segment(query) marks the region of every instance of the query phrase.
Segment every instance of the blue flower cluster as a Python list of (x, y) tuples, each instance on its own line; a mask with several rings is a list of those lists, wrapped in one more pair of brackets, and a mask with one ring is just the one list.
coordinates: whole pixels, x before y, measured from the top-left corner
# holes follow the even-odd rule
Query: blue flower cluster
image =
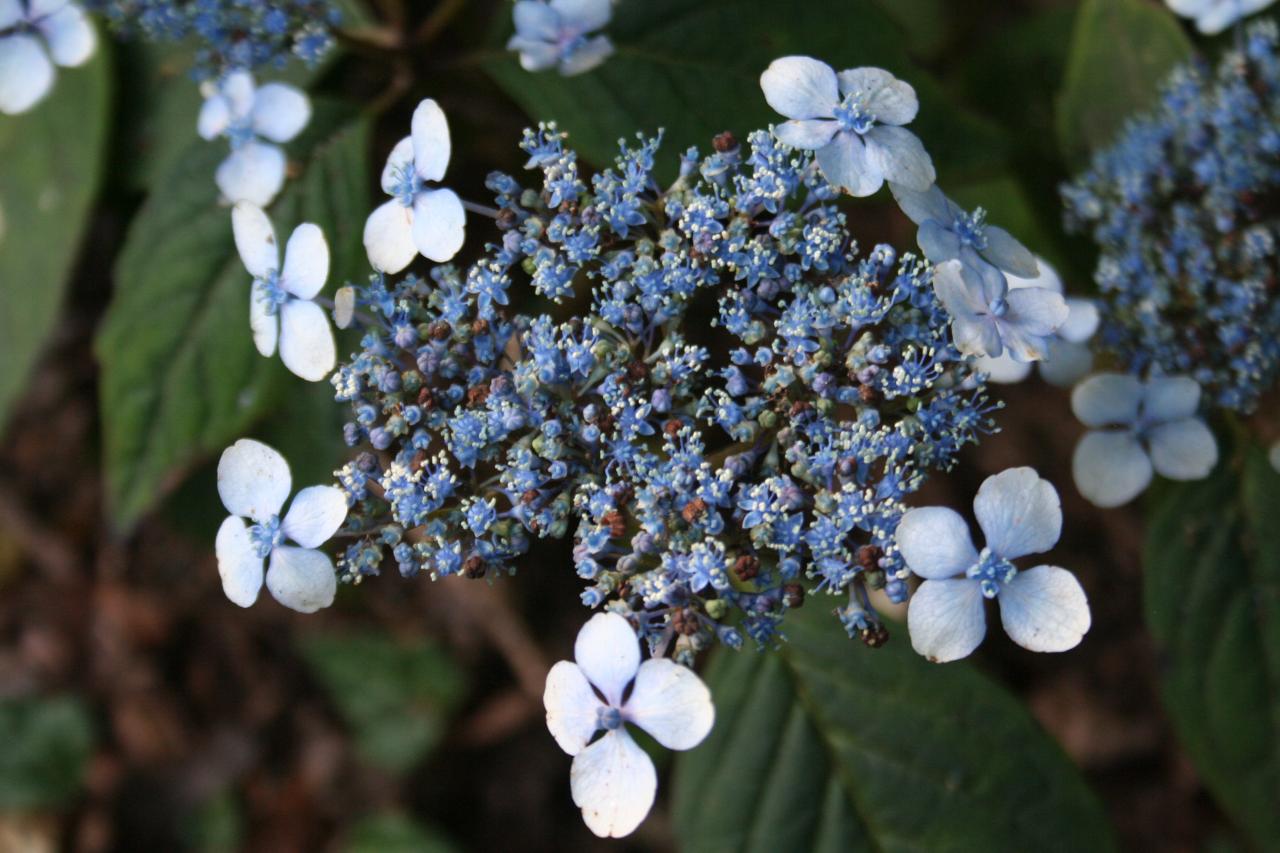
[(1249, 26), (1241, 50), (1225, 53), (1216, 71), (1196, 62), (1176, 70), (1165, 84), (1160, 104), (1152, 113), (1131, 121), (1114, 146), (1097, 154), (1089, 171), (1064, 188), (1068, 228), (1089, 233), (1102, 250), (1095, 274), (1103, 299), (1099, 346), (1115, 355), (1130, 373), (1188, 375), (1199, 382), (1216, 406), (1248, 412), (1275, 382), (1280, 371), (1280, 310), (1277, 241), (1280, 236), (1280, 62), (1276, 24), (1266, 21)]
[(356, 290), (356, 305), (367, 321), (361, 350), (332, 376), (337, 398), (352, 405), (345, 438), (363, 451), (336, 475), (349, 497), (357, 538), (341, 557), (339, 571), (350, 581), (375, 572), (389, 555), (405, 575), (480, 577), (512, 571), (535, 537), (573, 537), (575, 571), (588, 583), (582, 602), (630, 613), (652, 644), (671, 641), (682, 660), (711, 643), (772, 642), (784, 613), (817, 592), (841, 596), (839, 615), (849, 632), (876, 646), (888, 637), (868, 597), (873, 589), (903, 601), (908, 573), (892, 538), (905, 503), (931, 470), (951, 467), (960, 448), (993, 429), (983, 381), (950, 342), (950, 317), (935, 295), (929, 261), (880, 244), (861, 254), (812, 153), (786, 148), (766, 130), (751, 134), (745, 147), (723, 134), (707, 157), (692, 149), (681, 156), (679, 178), (664, 190), (654, 172), (660, 137), (624, 143), (615, 166), (588, 178), (552, 124), (526, 133), (521, 145), (542, 185), (527, 189), (506, 173), (489, 176), (501, 238), (469, 267), (435, 266), (429, 278), (376, 276)]
[(156, 41), (179, 41), (193, 37), (200, 45), (196, 55), (194, 74), (201, 80), (216, 77), (229, 70), (238, 69), (250, 70), (264, 66), (280, 68), (293, 56), (311, 64), (318, 61), (333, 44), (331, 28), (340, 22), (340, 12), (331, 0), (88, 0), (87, 7), (102, 14), (109, 22), (125, 31)]

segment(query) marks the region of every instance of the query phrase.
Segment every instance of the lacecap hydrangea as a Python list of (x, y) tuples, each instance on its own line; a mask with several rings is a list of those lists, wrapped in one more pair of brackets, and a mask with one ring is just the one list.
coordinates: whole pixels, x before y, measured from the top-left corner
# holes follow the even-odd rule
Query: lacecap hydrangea
[(1096, 154), (1090, 169), (1063, 189), (1068, 227), (1091, 235), (1102, 252), (1094, 274), (1102, 295), (1101, 326), (1095, 343), (1133, 374), (1187, 375), (1200, 383), (1212, 405), (1248, 413), (1275, 383), (1280, 366), (1280, 309), (1277, 242), (1280, 237), (1280, 69), (1275, 23), (1267, 21), (1250, 24), (1237, 49), (1226, 52), (1215, 70), (1199, 61), (1178, 68), (1165, 83), (1159, 104), (1151, 113), (1133, 119), (1112, 146)]
[[(679, 178), (664, 187), (656, 170), (661, 135), (622, 144), (615, 166), (588, 178), (553, 124), (524, 133), (525, 166), (541, 180), (529, 188), (507, 173), (489, 175), (500, 236), (471, 266), (436, 265), (428, 278), (379, 274), (354, 289), (354, 308), (367, 324), (361, 349), (331, 377), (338, 397), (352, 406), (344, 437), (362, 452), (337, 475), (353, 507), (347, 528), (358, 535), (341, 556), (338, 571), (351, 581), (375, 572), (389, 556), (404, 575), (487, 577), (512, 572), (535, 538), (573, 536), (573, 564), (586, 585), (582, 602), (629, 615), (645, 639), (685, 660), (713, 641), (771, 643), (785, 613), (815, 593), (834, 595), (847, 631), (876, 646), (887, 636), (869, 597), (878, 588), (898, 602), (906, 598), (908, 572), (892, 538), (907, 499), (933, 469), (949, 469), (961, 447), (993, 428), (982, 378), (951, 343), (950, 317), (935, 294), (930, 262), (883, 244), (860, 250), (812, 153), (786, 147), (767, 131), (753, 132), (742, 147), (725, 133), (706, 155), (691, 149), (679, 158)], [(574, 307), (567, 321), (539, 310), (516, 311), (540, 300)]]

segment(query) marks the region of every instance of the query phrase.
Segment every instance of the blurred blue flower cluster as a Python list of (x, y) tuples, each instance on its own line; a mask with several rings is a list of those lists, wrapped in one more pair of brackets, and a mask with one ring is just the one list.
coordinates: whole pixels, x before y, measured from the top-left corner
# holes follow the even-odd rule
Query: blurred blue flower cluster
[[(960, 448), (993, 428), (982, 378), (951, 342), (951, 318), (935, 293), (930, 262), (882, 244), (860, 252), (813, 153), (786, 147), (767, 131), (753, 132), (744, 147), (725, 133), (708, 154), (687, 150), (673, 184), (661, 184), (655, 166), (660, 137), (624, 144), (615, 166), (588, 178), (552, 124), (526, 133), (521, 146), (541, 184), (528, 189), (507, 173), (490, 174), (500, 238), (470, 267), (436, 266), (429, 277), (376, 275), (355, 290), (355, 309), (366, 328), (361, 350), (332, 376), (337, 398), (353, 408), (345, 439), (365, 450), (336, 475), (350, 500), (353, 541), (341, 556), (339, 571), (352, 581), (375, 572), (389, 553), (405, 575), (510, 574), (535, 537), (573, 537), (575, 570), (588, 584), (582, 602), (629, 613), (654, 646), (672, 641), (679, 660), (718, 640), (737, 647), (745, 638), (769, 644), (786, 612), (817, 592), (841, 596), (840, 617), (850, 633), (875, 646), (887, 637), (869, 597), (878, 588), (898, 602), (907, 597), (907, 571), (892, 538), (905, 502), (932, 469), (950, 468)], [(574, 308), (566, 323), (552, 316), (549, 302)]]
[(1159, 106), (1151, 113), (1132, 121), (1112, 147), (1097, 154), (1088, 172), (1063, 188), (1069, 228), (1090, 234), (1102, 250), (1095, 274), (1103, 299), (1097, 347), (1113, 354), (1133, 374), (1185, 374), (1199, 382), (1215, 406), (1249, 412), (1280, 373), (1280, 310), (1277, 241), (1280, 236), (1280, 65), (1276, 24), (1266, 21), (1249, 26), (1240, 49), (1225, 53), (1216, 71), (1196, 63), (1179, 68), (1166, 83)]

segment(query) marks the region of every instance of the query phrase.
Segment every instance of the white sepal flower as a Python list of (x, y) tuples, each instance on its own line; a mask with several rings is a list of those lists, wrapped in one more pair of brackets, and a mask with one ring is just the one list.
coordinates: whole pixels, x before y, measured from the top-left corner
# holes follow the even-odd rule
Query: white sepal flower
[[(217, 470), (218, 492), (230, 515), (222, 524), (216, 536), (216, 555), (224, 592), (233, 603), (246, 608), (256, 601), (264, 580), (273, 597), (283, 605), (303, 613), (311, 613), (330, 605), (336, 593), (336, 577), (330, 557), (315, 549), (331, 537), (340, 527), (348, 514), (345, 494), (334, 486), (314, 486), (302, 489), (294, 498), (287, 514), (281, 519), (280, 512), (292, 488), (288, 464), (277, 451), (255, 440), (241, 439), (222, 453)], [(284, 544), (287, 538), (301, 548)]]
[(321, 228), (311, 223), (302, 223), (294, 231), (285, 250), (283, 268), (280, 262), (280, 251), (271, 221), (261, 208), (242, 202), (233, 209), (232, 220), (236, 245), (245, 267), (254, 278), (250, 300), (250, 323), (256, 348), (265, 357), (273, 356), (278, 345), (282, 361), (291, 372), (308, 381), (320, 381), (333, 369), (336, 363), (336, 344), (325, 311), (312, 300), (323, 288), (329, 272), (329, 249)]
[[(574, 757), (571, 772), (571, 791), (588, 827), (599, 837), (622, 837), (634, 831), (647, 815), (655, 799), (657, 780), (652, 761), (627, 732), (624, 723), (634, 723), (668, 749), (687, 750), (699, 744), (711, 730), (715, 715), (710, 691), (694, 672), (664, 657), (641, 661), (639, 641), (626, 618), (616, 613), (598, 613), (583, 626), (575, 642), (575, 662), (559, 661), (549, 671), (544, 696), (548, 728), (562, 749)], [(592, 742), (592, 737), (602, 729), (605, 735)]]
[(96, 49), (97, 35), (85, 12), (77, 3), (61, 0), (0, 0), (0, 69), (0, 114), (18, 114), (28, 111), (41, 101), (51, 90), (56, 75), (55, 66), (76, 67), (88, 61)]
[(952, 338), (957, 349), (964, 355), (997, 357), (1007, 353), (1014, 361), (1027, 362), (1044, 359), (1048, 351), (1050, 339), (1068, 319), (1069, 309), (1062, 295), (1043, 287), (1026, 287), (1011, 290), (1003, 279), (997, 275), (994, 285), (970, 267), (957, 260), (949, 260), (934, 267), (933, 286), (938, 299), (952, 316)]
[(381, 187), (392, 199), (376, 209), (367, 219), (363, 239), (371, 265), (379, 271), (393, 274), (402, 271), (419, 253), (437, 263), (447, 262), (460, 250), (465, 240), (465, 213), (461, 200), (452, 190), (428, 185), (443, 180), (451, 154), (450, 134), (445, 113), (433, 99), (421, 101), (413, 116), (411, 135), (401, 140), (391, 152), (381, 177)]

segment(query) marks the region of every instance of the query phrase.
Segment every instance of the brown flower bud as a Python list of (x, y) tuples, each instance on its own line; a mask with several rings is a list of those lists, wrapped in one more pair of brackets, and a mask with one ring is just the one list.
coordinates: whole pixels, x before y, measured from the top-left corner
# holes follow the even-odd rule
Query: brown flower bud
[(803, 586), (797, 583), (788, 583), (783, 586), (783, 591), (788, 607), (794, 609), (802, 606), (805, 599), (805, 592)]
[(685, 504), (681, 514), (686, 523), (693, 524), (705, 514), (708, 506), (703, 498), (696, 498)]
[(733, 566), (733, 570), (736, 576), (742, 581), (748, 581), (756, 577), (759, 571), (759, 562), (757, 558), (751, 555), (743, 555), (738, 557)]

